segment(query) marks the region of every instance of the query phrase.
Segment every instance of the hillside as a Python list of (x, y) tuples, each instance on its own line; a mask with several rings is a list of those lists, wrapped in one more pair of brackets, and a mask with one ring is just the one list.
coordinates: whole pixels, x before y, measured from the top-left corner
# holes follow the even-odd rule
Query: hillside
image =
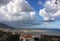
[(0, 28), (9, 29), (14, 29), (14, 28), (5, 24), (1, 23), (0, 24)]

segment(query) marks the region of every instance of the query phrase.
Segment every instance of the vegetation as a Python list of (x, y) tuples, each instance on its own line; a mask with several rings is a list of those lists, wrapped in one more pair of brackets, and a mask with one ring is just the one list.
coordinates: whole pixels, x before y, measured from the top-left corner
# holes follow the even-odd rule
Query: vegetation
[(7, 33), (7, 32), (0, 31), (0, 41), (19, 41), (19, 35), (18, 34), (14, 34), (14, 36), (11, 32)]
[(9, 36), (6, 41), (19, 41), (19, 38), (18, 34), (14, 34), (16, 35), (9, 35)]

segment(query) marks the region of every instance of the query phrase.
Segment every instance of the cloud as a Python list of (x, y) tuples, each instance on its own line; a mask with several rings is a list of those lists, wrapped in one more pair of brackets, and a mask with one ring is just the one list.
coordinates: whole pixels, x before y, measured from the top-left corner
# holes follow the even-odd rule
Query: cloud
[(0, 6), (3, 5), (8, 4), (10, 0), (0, 0)]
[(11, 0), (5, 4), (3, 5), (3, 3), (6, 1), (8, 0), (4, 0), (4, 2), (2, 3), (1, 2), (0, 9), (0, 22), (2, 22), (6, 24), (17, 28), (23, 27), (27, 27), (31, 26), (29, 27), (36, 25), (40, 24), (38, 22), (38, 21), (35, 20), (35, 12), (31, 6), (28, 2), (29, 1), (21, 0)]
[(40, 5), (43, 5), (43, 2), (42, 1), (38, 1), (39, 6)]
[(44, 8), (42, 9), (40, 9), (39, 14), (42, 18), (43, 16), (43, 19), (47, 21), (51, 20), (60, 19), (59, 16), (60, 18), (60, 1), (57, 1), (58, 4), (55, 4), (55, 0), (47, 0), (44, 5)]
[[(3, 1), (2, 3), (0, 7), (0, 19), (1, 19), (0, 21), (4, 20), (2, 21), (15, 21), (24, 19), (31, 18), (35, 15), (35, 11), (34, 13), (33, 9), (27, 1), (23, 0), (11, 0), (8, 2), (7, 0), (0, 0)], [(4, 5), (2, 5), (4, 2), (7, 3), (4, 1), (7, 1), (8, 3)]]

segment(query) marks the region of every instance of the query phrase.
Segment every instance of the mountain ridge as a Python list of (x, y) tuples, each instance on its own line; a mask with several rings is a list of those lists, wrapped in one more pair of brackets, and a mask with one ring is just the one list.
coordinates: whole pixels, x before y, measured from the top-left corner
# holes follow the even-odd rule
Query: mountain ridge
[(14, 29), (14, 28), (3, 23), (0, 23), (0, 28), (9, 29)]

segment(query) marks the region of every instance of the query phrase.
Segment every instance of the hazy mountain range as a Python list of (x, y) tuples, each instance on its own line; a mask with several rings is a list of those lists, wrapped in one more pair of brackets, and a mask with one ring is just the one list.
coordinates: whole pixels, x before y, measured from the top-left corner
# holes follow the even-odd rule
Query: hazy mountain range
[(9, 29), (14, 29), (14, 28), (5, 24), (1, 23), (0, 24), (0, 28)]
[[(25, 29), (32, 30), (60, 30), (60, 29), (53, 29), (41, 28), (31, 28), (27, 27), (29, 28), (20, 27), (19, 29), (23, 29), (21, 30)], [(14, 29), (16, 28), (9, 25), (4, 23), (0, 23), (0, 28), (7, 28)], [(15, 26), (16, 26), (16, 25), (15, 24)], [(18, 29), (18, 28), (17, 27), (17, 29)]]
[[(40, 28), (42, 29), (38, 28), (21, 28), (17, 30), (20, 30), (18, 31), (23, 30), (32, 31), (33, 30), (37, 30), (46, 31), (44, 32), (40, 32), (38, 33), (50, 35), (56, 35), (60, 36), (60, 32), (59, 34), (60, 30), (60, 29), (46, 29), (42, 28), (44, 29)], [(2, 23), (0, 23), (0, 28), (1, 28), (4, 29), (2, 28), (7, 29), (15, 29), (15, 28)], [(36, 33), (37, 33), (37, 32), (33, 32)], [(30, 33), (32, 33), (31, 31)], [(54, 33), (55, 34), (53, 34), (53, 33)]]
[[(24, 28), (20, 27), (19, 30), (25, 30), (23, 29), (28, 30), (51, 30), (60, 31), (60, 29), (52, 29), (40, 28), (31, 28), (27, 27), (29, 28), (26, 28), (22, 27)], [(19, 29), (14, 27), (13, 27), (3, 23), (0, 23), (0, 28), (4, 28), (15, 29)], [(16, 25), (15, 24), (15, 26), (16, 26)]]

